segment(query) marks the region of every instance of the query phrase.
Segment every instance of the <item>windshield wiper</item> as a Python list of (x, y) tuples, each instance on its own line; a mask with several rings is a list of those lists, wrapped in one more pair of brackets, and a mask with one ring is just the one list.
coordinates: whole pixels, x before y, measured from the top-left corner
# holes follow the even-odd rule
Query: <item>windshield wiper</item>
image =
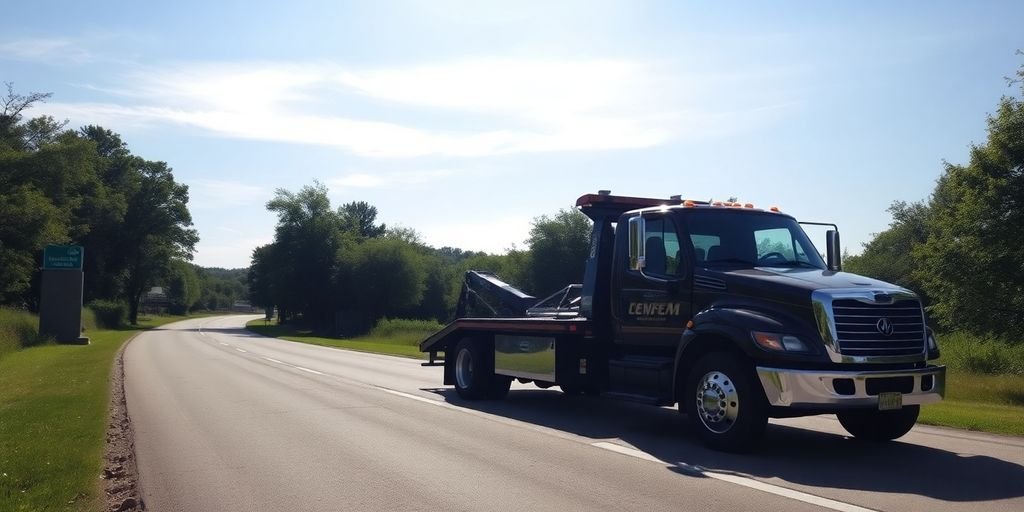
[(784, 261), (786, 262), (781, 262), (763, 265), (761, 266), (778, 267), (799, 267), (821, 269), (821, 268), (811, 263), (802, 261)]

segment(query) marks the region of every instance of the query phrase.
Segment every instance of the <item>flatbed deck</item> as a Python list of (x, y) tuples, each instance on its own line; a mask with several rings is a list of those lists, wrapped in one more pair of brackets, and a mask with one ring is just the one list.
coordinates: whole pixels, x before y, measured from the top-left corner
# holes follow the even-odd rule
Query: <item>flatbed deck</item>
[(585, 335), (591, 335), (591, 321), (583, 317), (567, 318), (543, 318), (524, 317), (520, 318), (460, 318), (448, 324), (441, 330), (431, 335), (422, 341), (419, 346), (420, 351), (435, 353), (442, 350), (452, 336), (462, 336), (473, 333), (491, 333), (512, 332), (523, 334), (579, 333)]

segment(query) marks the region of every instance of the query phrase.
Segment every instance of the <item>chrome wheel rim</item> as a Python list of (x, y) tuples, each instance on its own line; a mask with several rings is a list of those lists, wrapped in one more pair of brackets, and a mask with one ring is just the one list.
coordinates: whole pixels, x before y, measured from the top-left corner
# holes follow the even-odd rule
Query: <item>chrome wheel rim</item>
[(463, 389), (468, 389), (471, 385), (473, 373), (472, 355), (469, 349), (463, 349), (458, 354), (456, 362), (456, 380), (459, 387)]
[(731, 429), (738, 417), (739, 405), (739, 398), (733, 380), (723, 373), (718, 371), (713, 371), (704, 375), (698, 383), (696, 393), (697, 412), (703, 425), (709, 430), (718, 434), (724, 433)]

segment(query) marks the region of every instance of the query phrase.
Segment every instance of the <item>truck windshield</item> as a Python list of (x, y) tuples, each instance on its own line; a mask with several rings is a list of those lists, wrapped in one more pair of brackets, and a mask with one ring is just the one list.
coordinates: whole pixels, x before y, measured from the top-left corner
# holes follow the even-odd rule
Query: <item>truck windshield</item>
[(692, 211), (685, 215), (687, 225), (694, 248), (694, 257), (698, 266), (735, 265), (744, 266), (826, 268), (824, 261), (797, 222), (791, 218), (776, 214), (740, 211)]

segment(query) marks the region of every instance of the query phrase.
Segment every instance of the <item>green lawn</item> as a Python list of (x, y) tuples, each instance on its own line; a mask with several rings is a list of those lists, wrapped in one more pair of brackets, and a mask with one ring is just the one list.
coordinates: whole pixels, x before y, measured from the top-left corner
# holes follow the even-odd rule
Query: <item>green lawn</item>
[(267, 324), (261, 318), (247, 323), (246, 328), (261, 335), (279, 338), (291, 341), (358, 351), (393, 355), (421, 359), (427, 359), (427, 354), (419, 352), (418, 343), (423, 339), (419, 334), (397, 333), (392, 335), (375, 337), (369, 336), (347, 339), (317, 336), (308, 331), (300, 330), (287, 325)]
[(0, 511), (100, 510), (105, 508), (99, 485), (108, 416), (110, 374), (114, 357), (122, 343), (140, 330), (179, 320), (186, 317), (140, 317), (140, 326), (114, 330), (95, 330), (85, 333), (92, 339), (89, 346), (47, 345), (29, 348), (5, 355), (0, 361)]
[(921, 423), (996, 433), (1024, 436), (1024, 375), (993, 375), (975, 374), (949, 369), (947, 375), (946, 398), (943, 402), (923, 407), (920, 419)]

